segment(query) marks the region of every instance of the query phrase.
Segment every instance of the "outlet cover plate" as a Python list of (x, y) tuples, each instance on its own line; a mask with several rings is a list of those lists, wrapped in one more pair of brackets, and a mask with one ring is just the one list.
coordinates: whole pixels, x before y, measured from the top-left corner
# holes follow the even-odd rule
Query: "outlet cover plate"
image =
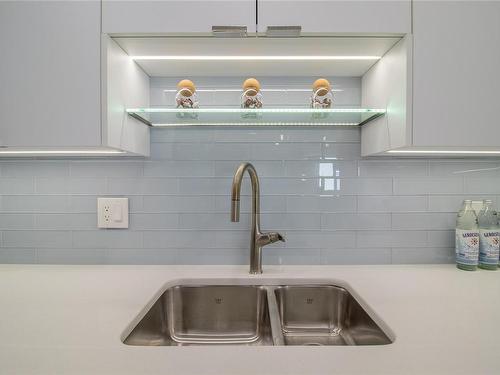
[(129, 206), (128, 198), (112, 198), (105, 197), (101, 198), (98, 198), (97, 206), (98, 222), (98, 228), (128, 228), (129, 223), (129, 219), (128, 204)]

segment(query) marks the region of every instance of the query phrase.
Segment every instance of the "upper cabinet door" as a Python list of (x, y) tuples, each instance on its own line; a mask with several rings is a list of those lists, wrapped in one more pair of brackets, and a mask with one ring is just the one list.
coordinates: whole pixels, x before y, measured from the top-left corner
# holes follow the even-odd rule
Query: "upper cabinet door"
[(466, 1), (451, 2), (447, 1), (414, 1), (414, 70), (413, 145), (418, 146), (485, 147), (500, 146), (500, 126), (498, 118), (500, 75), (500, 2)]
[(246, 26), (248, 32), (256, 32), (256, 0), (237, 0), (233, 1), (221, 0), (216, 1), (208, 0), (102, 0), (103, 9), (103, 32), (111, 34), (128, 34), (183, 33), (204, 33), (211, 32), (213, 26)]
[(258, 32), (266, 32), (268, 26), (302, 26), (302, 32), (309, 33), (395, 33), (402, 34), (411, 32), (411, 0), (390, 0), (386, 1), (372, 0), (289, 0), (258, 0)]
[(94, 1), (46, 1), (0, 1), (0, 146), (40, 147), (51, 146), (96, 146), (101, 144), (100, 111), (100, 1)]

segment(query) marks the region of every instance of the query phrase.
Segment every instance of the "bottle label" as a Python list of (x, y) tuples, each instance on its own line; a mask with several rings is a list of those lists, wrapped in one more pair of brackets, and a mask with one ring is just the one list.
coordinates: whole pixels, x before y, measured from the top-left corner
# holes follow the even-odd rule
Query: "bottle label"
[(480, 229), (480, 241), (479, 258), (479, 262), (483, 264), (495, 265), (499, 262), (500, 244), (499, 232), (494, 230)]
[(456, 253), (456, 259), (457, 263), (468, 265), (478, 265), (479, 253), (479, 244), (480, 240), (478, 231), (468, 230), (456, 229), (456, 243), (455, 247)]

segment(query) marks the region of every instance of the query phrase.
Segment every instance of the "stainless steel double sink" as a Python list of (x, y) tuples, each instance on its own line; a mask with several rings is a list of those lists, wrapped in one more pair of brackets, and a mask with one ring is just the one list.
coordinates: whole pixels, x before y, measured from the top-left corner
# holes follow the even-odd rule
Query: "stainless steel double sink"
[(126, 345), (145, 346), (229, 345), (389, 345), (392, 341), (374, 320), (374, 315), (370, 316), (346, 288), (333, 285), (317, 284), (305, 284), (303, 285), (175, 285), (168, 287), (152, 305), (123, 341)]

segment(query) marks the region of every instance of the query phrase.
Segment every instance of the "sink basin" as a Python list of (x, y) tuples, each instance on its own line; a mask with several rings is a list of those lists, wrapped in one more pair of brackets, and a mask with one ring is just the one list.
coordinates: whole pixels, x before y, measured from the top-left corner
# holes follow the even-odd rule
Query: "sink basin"
[(213, 286), (175, 286), (166, 290), (125, 340), (125, 344), (134, 345), (157, 346), (165, 345), (170, 346), (224, 344), (257, 345), (273, 345), (270, 327), (266, 288), (258, 286), (211, 285)]
[(347, 289), (332, 285), (293, 285), (291, 280), (289, 285), (175, 285), (167, 288), (153, 304), (123, 341), (126, 345), (147, 346), (229, 345), (377, 345), (390, 344), (392, 341), (361, 306)]
[(275, 293), (277, 301), (280, 321), (285, 345), (380, 345), (392, 343), (391, 341), (346, 289), (340, 287), (327, 285), (311, 285), (309, 286), (284, 286), (276, 288)]

